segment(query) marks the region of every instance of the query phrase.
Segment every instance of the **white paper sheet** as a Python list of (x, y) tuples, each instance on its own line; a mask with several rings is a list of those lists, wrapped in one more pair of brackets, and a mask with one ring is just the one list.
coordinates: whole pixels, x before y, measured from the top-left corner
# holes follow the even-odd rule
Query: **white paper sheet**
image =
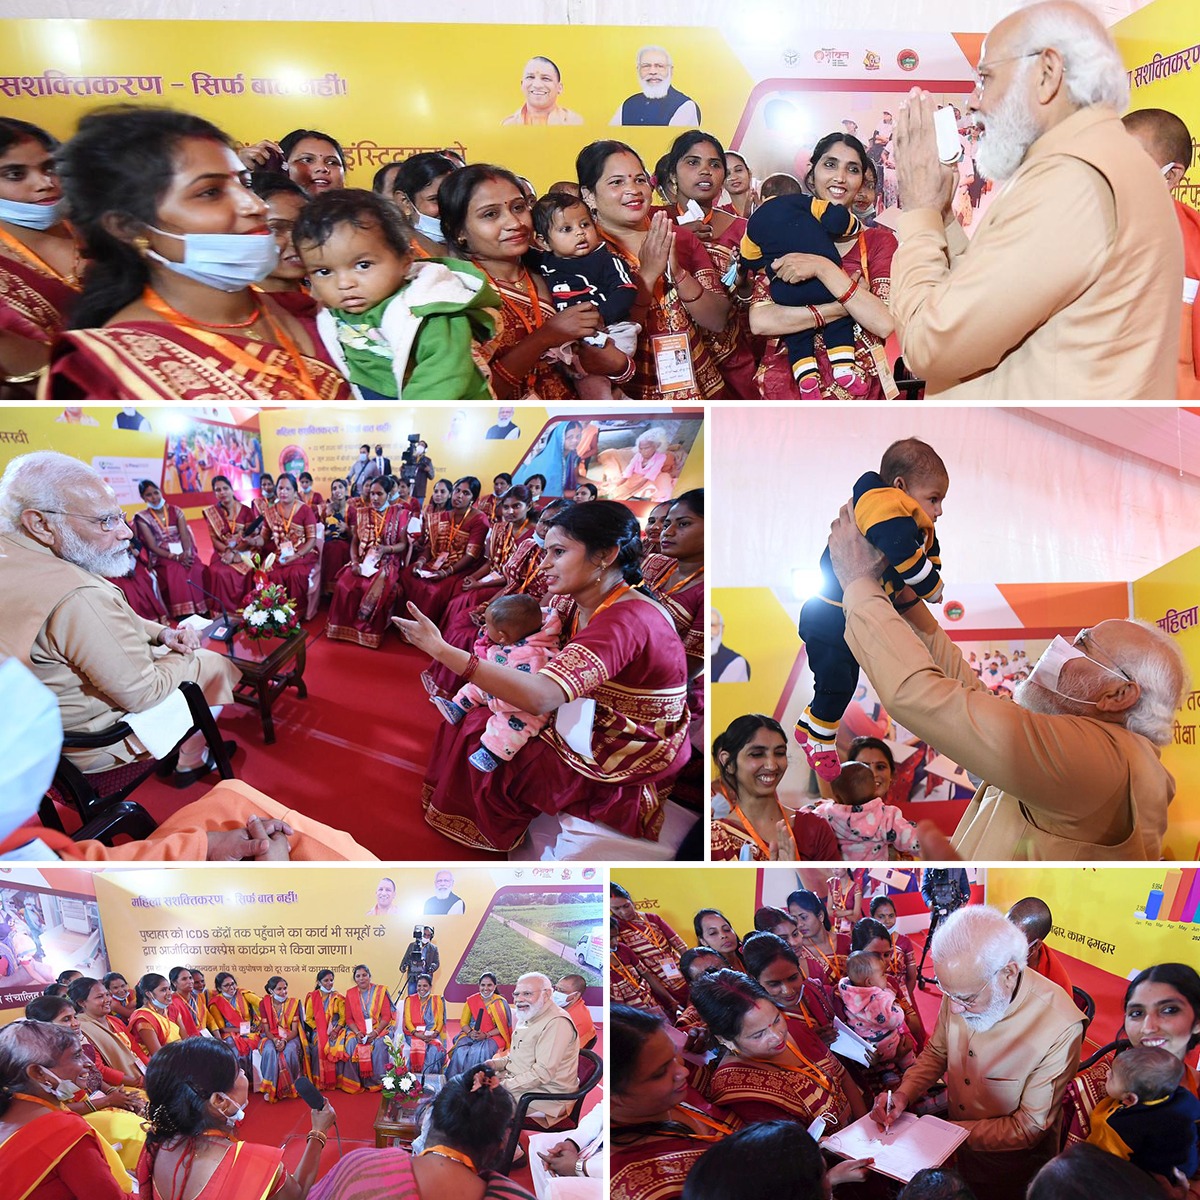
[(905, 1111), (899, 1116), (888, 1130), (882, 1130), (868, 1114), (822, 1141), (822, 1147), (848, 1159), (874, 1158), (873, 1170), (889, 1177), (906, 1183), (921, 1169), (941, 1166), (968, 1135), (966, 1129), (931, 1115), (919, 1117)]

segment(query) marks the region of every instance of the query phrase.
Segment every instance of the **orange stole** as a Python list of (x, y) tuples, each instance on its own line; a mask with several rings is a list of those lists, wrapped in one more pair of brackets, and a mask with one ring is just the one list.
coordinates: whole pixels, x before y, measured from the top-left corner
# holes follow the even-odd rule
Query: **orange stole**
[(175, 1022), (184, 1038), (199, 1036), (206, 1025), (208, 1005), (203, 994), (195, 992), (197, 1008), (195, 1016), (186, 1001), (180, 996), (175, 996), (172, 1000), (167, 1016)]
[[(279, 1035), (280, 1028), (286, 1038), (300, 1018), (299, 1000), (290, 997), (280, 1010), (271, 996), (265, 995), (262, 1000), (259, 1009), (260, 1037), (264, 1042)], [(296, 1095), (292, 1073), (281, 1050), (277, 1054), (278, 1068), (278, 1079), (274, 1082), (263, 1076), (262, 1083), (263, 1092), (269, 1102)], [(299, 1052), (302, 1072), (307, 1078), (311, 1078), (306, 1048), (301, 1037)]]
[(372, 1032), (376, 1035), (381, 1035), (392, 1026), (395, 1014), (388, 991), (380, 985), (371, 985), (367, 1011), (363, 1010), (361, 990), (353, 986), (346, 995), (347, 1026), (353, 1036), (360, 1036), (366, 1033), (366, 1018), (370, 1017), (372, 1024)]
[[(241, 1023), (254, 1023), (254, 1013), (244, 992), (239, 989), (236, 994), (236, 1008), (220, 992), (213, 995), (209, 1002), (209, 1010), (219, 1021), (215, 1031), (219, 1034), (227, 1034), (240, 1055), (246, 1055), (259, 1046), (260, 1035), (253, 1030), (245, 1036), (240, 1033)], [(210, 1020), (210, 1028), (214, 1024)]]

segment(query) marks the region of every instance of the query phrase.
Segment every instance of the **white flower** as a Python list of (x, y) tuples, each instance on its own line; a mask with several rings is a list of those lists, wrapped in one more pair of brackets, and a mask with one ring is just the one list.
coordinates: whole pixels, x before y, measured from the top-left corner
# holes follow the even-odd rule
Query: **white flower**
[(396, 1084), (395, 1077), (391, 1075), (387, 1075), (382, 1078), (381, 1082), (383, 1087), (389, 1090), (393, 1089)]
[(257, 610), (250, 611), (248, 610), (246, 614), (246, 618), (249, 623), (256, 627), (261, 627), (266, 624), (268, 618), (268, 614)]
[(289, 613), (283, 609), (275, 610), (274, 618), (278, 624), (286, 624), (289, 619)]

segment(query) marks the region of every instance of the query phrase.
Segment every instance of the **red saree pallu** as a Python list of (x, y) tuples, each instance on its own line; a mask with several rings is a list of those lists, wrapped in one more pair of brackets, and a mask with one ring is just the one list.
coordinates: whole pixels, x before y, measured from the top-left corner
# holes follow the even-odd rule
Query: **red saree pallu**
[(264, 529), (267, 540), (264, 545), (263, 556), (274, 552), (276, 560), (268, 574), (270, 581), (284, 586), (290, 599), (296, 600), (297, 611), (302, 619), (307, 607), (310, 573), (319, 566), (315, 552), (291, 556), (284, 561), (284, 548), (289, 545), (295, 550), (315, 538), (316, 516), (308, 506), (296, 501), (286, 510), (282, 510), (279, 504), (270, 504), (263, 508)]
[(168, 1012), (168, 1017), (175, 1022), (184, 1038), (199, 1036), (207, 1023), (207, 1004), (202, 994), (192, 993), (196, 1004), (195, 1010), (183, 997), (177, 995), (172, 999)]
[(347, 1061), (344, 997), (337, 993), (327, 995), (316, 990), (307, 994), (305, 1001), (305, 1023), (314, 1030), (314, 1067), (316, 1074), (315, 1082), (320, 1089), (327, 1090), (336, 1087), (338, 1080), (338, 1064)]
[[(194, 1200), (265, 1200), (276, 1192), (284, 1181), (282, 1148), (235, 1141), (202, 1189), (195, 1195)], [(159, 1194), (152, 1181), (156, 1154), (148, 1149), (139, 1162), (137, 1170), (138, 1194), (154, 1200)]]
[[(354, 986), (346, 993), (347, 1053), (347, 1066), (340, 1083), (341, 1089), (351, 1094), (366, 1090), (379, 1090), (380, 1085), (376, 1070), (375, 1046), (385, 1044), (394, 1030), (395, 1011), (387, 990), (379, 985), (371, 985), (365, 1004), (361, 992)], [(375, 1038), (370, 1044), (362, 1040), (368, 1031), (367, 1018), (371, 1021), (370, 1031)]]
[(249, 506), (241, 505), (233, 521), (218, 505), (212, 505), (202, 511), (211, 534), (214, 548), (208, 567), (208, 588), (223, 610), (232, 612), (241, 608), (252, 584), (252, 568), (240, 557), (235, 555), (231, 563), (222, 562), (223, 543), (241, 535), (246, 527), (254, 518)]
[[(530, 536), (521, 538), (501, 569), (506, 581), (489, 599), (511, 594), (529, 594), (541, 602), (546, 590), (545, 577), (539, 572), (544, 550)], [(481, 602), (482, 594), (472, 591), (459, 593), (448, 605), (442, 624), (443, 638), (451, 645), (471, 652), (482, 625), (482, 617), (486, 604)], [(423, 676), (440, 695), (453, 696), (461, 685), (461, 678), (442, 664), (433, 662)]]
[[(287, 1060), (286, 1051), (277, 1049), (272, 1040), (277, 1037), (287, 1040), (300, 1019), (300, 1001), (290, 997), (282, 1007), (268, 994), (259, 1005), (259, 1033), (262, 1056), (261, 1069), (263, 1093), (268, 1103), (297, 1096), (294, 1073)], [(300, 1071), (307, 1078), (311, 1078), (305, 1046), (302, 1040), (295, 1045)]]
[[(333, 640), (349, 641), (372, 649), (378, 649), (395, 607), (403, 553), (378, 556), (378, 569), (372, 577), (361, 576), (348, 565), (337, 576), (330, 605), (326, 636)], [(366, 561), (377, 545), (399, 545), (405, 541), (409, 513), (402, 508), (390, 508), (381, 514), (367, 508), (356, 517), (360, 563)]]
[(845, 1070), (815, 1033), (808, 1030), (802, 1020), (785, 1013), (789, 1039), (788, 1050), (777, 1059), (761, 1060), (727, 1056), (713, 1072), (706, 1091), (709, 1099), (737, 1114), (743, 1121), (796, 1120), (806, 1124), (820, 1116), (834, 1128), (844, 1128), (851, 1120), (850, 1104), (842, 1086)]
[[(139, 1029), (146, 1027), (154, 1031), (161, 1046), (181, 1040), (179, 1029), (173, 1020), (149, 1008), (138, 1008), (131, 1015), (128, 1025), (131, 1041), (140, 1046)], [(140, 1052), (146, 1054), (144, 1048)]]
[(192, 615), (199, 610), (208, 608), (206, 568), (195, 550), (194, 540), (190, 542), (193, 553), (193, 561), (190, 567), (167, 556), (176, 547), (183, 547), (181, 530), (186, 527), (186, 518), (179, 508), (167, 504), (161, 515), (148, 508), (136, 514), (134, 519), (135, 531), (147, 549), (162, 599), (171, 617), (176, 619)]
[[(426, 561), (423, 570), (436, 571), (457, 566), (466, 558), (477, 564), (480, 560), (488, 526), (487, 518), (475, 508), (460, 514), (452, 510), (428, 514), (428, 539), (422, 550)], [(448, 604), (457, 595), (461, 594), (461, 584), (469, 568), (440, 580), (420, 578), (414, 561), (401, 574), (401, 604), (411, 602), (435, 623), (440, 625)]]
[(31, 263), (15, 257), (0, 256), (0, 332), (10, 334), (49, 346), (66, 328), (67, 317), (79, 293), (79, 288), (48, 274)]
[(478, 848), (507, 852), (521, 842), (530, 821), (540, 813), (567, 814), (606, 825), (629, 836), (656, 840), (663, 820), (663, 805), (669, 785), (689, 759), (686, 665), (682, 646), (658, 609), (638, 599), (604, 608), (542, 671), (562, 687), (569, 701), (588, 696), (596, 701), (589, 758), (581, 755), (563, 740), (553, 720), (510, 761), (488, 774), (471, 767), (466, 759), (477, 748), (490, 711), (473, 709), (458, 726), (442, 726), (437, 735), (423, 794), (426, 822), (455, 841)]
[[(403, 1011), (403, 1028), (409, 1045), (410, 1067), (415, 1073), (422, 1073), (428, 1060), (431, 1070), (444, 1068), (444, 1047), (445, 1011), (443, 997), (431, 993), (425, 1000), (415, 993), (406, 998)], [(431, 1040), (427, 1041), (415, 1038), (413, 1034), (419, 1028), (423, 1028), (423, 1033), (437, 1035)]]
[[(65, 1111), (53, 1111), (39, 1117), (19, 1128), (0, 1145), (0, 1172), (5, 1180), (4, 1195), (12, 1200), (31, 1200), (55, 1169), (73, 1150), (87, 1139), (94, 1139), (100, 1155), (101, 1136), (78, 1115)], [(115, 1182), (102, 1157), (98, 1160), (97, 1185), (111, 1189)]]
[(221, 992), (211, 995), (209, 999), (209, 1027), (232, 1044), (240, 1057), (247, 1058), (260, 1046), (260, 1034), (254, 1030), (255, 1018), (254, 1010), (243, 991), (239, 989), (236, 993), (233, 1005)]
[(179, 327), (168, 322), (132, 321), (97, 329), (71, 331), (60, 336), (53, 346), (49, 373), (41, 399), (176, 400), (196, 403), (217, 401), (247, 403), (305, 398), (311, 384), (313, 400), (351, 400), (349, 384), (328, 361), (300, 354), (297, 361), (284, 347), (237, 336), (205, 337), (206, 331)]

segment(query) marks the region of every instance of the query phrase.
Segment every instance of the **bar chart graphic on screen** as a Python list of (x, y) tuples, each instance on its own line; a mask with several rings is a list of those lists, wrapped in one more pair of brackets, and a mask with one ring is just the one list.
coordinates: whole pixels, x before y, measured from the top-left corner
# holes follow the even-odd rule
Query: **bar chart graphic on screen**
[(1143, 908), (1135, 913), (1137, 919), (1165, 921), (1200, 925), (1200, 868), (1167, 869), (1161, 887), (1155, 886), (1150, 889)]

